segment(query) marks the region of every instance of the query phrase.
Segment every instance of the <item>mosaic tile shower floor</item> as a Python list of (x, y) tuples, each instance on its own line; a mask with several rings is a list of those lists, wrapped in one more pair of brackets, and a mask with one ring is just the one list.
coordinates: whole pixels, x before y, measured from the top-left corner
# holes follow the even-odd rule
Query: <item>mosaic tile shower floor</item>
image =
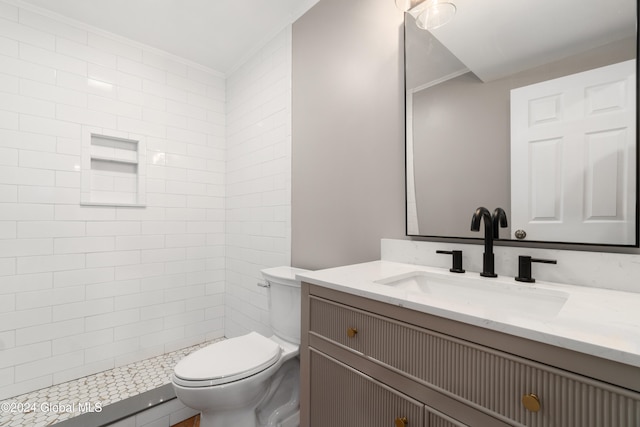
[(88, 411), (98, 409), (169, 383), (175, 364), (186, 355), (211, 343), (220, 340), (214, 340), (106, 371), (0, 401), (0, 427), (41, 427), (50, 426)]

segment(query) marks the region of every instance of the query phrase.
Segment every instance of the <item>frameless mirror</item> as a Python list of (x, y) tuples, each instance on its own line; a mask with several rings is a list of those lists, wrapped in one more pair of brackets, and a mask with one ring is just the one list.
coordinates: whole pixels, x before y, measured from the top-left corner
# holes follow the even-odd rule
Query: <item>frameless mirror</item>
[(510, 228), (500, 230), (502, 239), (621, 246), (638, 246), (637, 103), (637, 5), (635, 0), (539, 0), (501, 1), (447, 0), (456, 4), (456, 14), (448, 24), (429, 31), (418, 28), (412, 15), (405, 14), (406, 151), (407, 195), (407, 234), (413, 236), (478, 238), (478, 234), (470, 231), (470, 217), (477, 207), (502, 208), (507, 212)]

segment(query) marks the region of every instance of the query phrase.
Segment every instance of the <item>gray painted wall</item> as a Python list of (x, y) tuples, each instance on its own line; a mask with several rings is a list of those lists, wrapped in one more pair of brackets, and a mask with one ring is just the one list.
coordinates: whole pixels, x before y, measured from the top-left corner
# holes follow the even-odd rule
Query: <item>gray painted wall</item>
[(380, 237), (403, 238), (405, 234), (404, 157), (403, 15), (391, 0), (322, 0), (293, 24), (292, 77), (292, 265), (303, 268), (316, 269), (380, 259)]

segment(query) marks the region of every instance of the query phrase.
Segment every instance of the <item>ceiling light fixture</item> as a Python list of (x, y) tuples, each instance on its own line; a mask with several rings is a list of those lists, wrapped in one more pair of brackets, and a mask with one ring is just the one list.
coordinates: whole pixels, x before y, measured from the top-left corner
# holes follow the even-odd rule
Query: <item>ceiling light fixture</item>
[(407, 12), (415, 18), (417, 27), (426, 30), (432, 30), (444, 25), (452, 20), (456, 12), (456, 5), (450, 1), (444, 0), (395, 0), (396, 6), (401, 10)]

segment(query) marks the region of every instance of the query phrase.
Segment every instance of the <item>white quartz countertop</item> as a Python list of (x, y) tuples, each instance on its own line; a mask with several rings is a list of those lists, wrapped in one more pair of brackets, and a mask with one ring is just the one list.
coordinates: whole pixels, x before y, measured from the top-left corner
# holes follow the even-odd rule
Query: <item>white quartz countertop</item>
[[(572, 350), (635, 366), (640, 368), (640, 293), (634, 293), (540, 281), (531, 284), (516, 282), (513, 277), (483, 278), (474, 272), (459, 274), (451, 273), (446, 269), (385, 261), (376, 261), (298, 274), (297, 278), (305, 282), (438, 316)], [(417, 272), (423, 272), (453, 283), (469, 280), (473, 286), (484, 287), (485, 282), (492, 290), (491, 297), (481, 303), (465, 304), (464, 288), (460, 287), (448, 293), (461, 292), (460, 299), (434, 297), (379, 283), (391, 278), (411, 275)], [(533, 297), (523, 299), (526, 309), (513, 310), (513, 293)], [(546, 299), (554, 306), (549, 310)], [(540, 302), (535, 298), (541, 295)]]

